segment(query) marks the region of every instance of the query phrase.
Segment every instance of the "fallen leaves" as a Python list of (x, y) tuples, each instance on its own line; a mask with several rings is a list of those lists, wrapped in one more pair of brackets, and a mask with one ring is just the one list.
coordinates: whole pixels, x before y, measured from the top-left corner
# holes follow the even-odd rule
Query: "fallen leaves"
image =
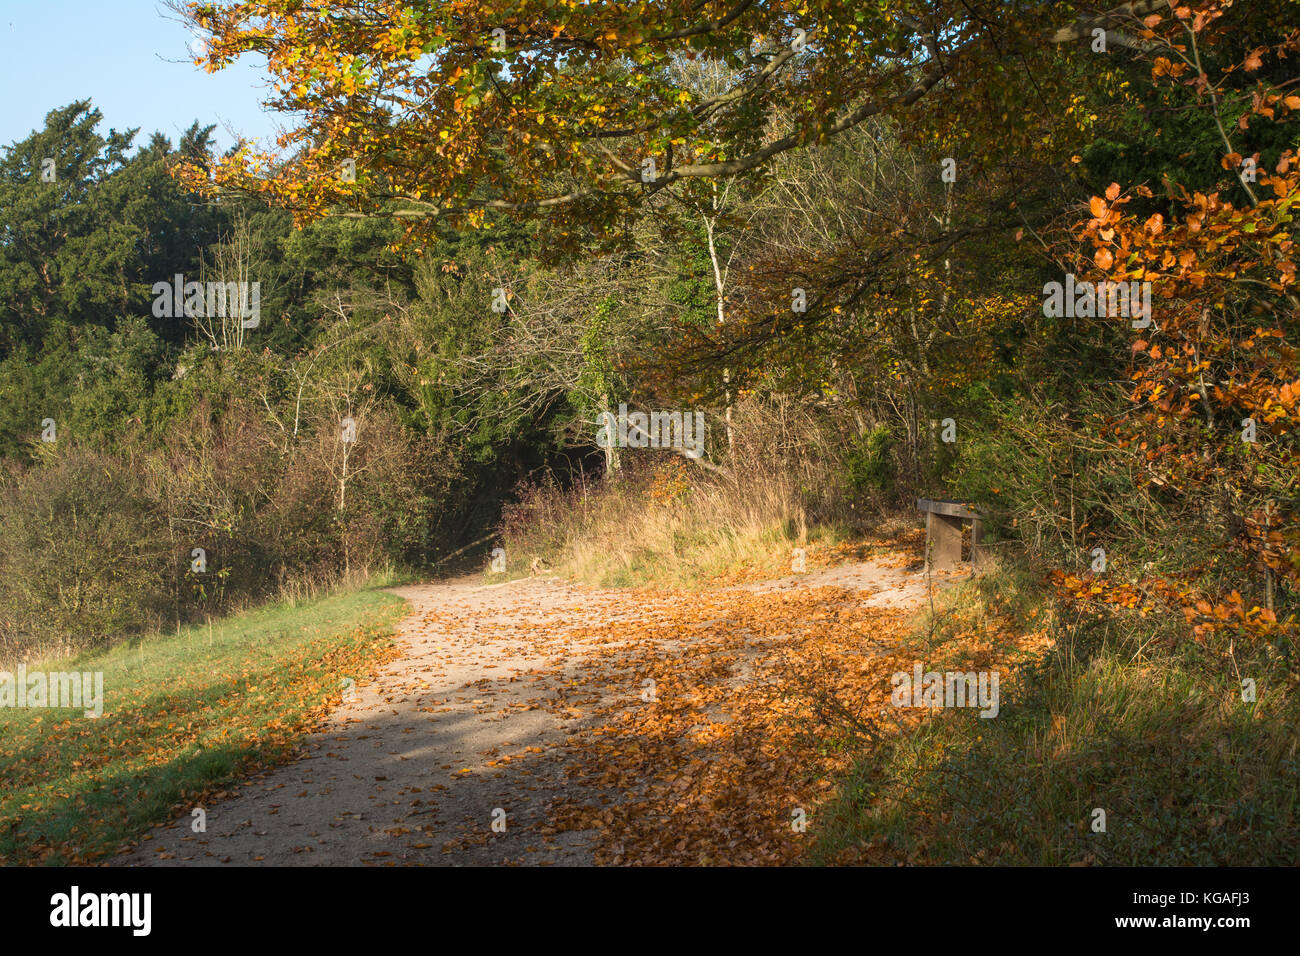
[[(891, 673), (912, 665), (913, 652), (901, 647), (908, 619), (903, 612), (865, 606), (863, 593), (838, 587), (758, 594), (737, 589), (707, 593), (627, 591), (628, 616), (616, 621), (551, 620), (531, 636), (539, 655), (562, 651), (583, 679), (558, 681), (565, 671), (557, 668), (543, 706), (562, 720), (573, 719), (572, 694), (590, 701), (584, 722), (563, 744), (568, 784), (548, 810), (544, 832), (574, 830), (594, 832), (596, 863), (650, 865), (768, 865), (798, 862), (815, 838), (816, 808), (829, 797), (852, 758), (849, 748), (825, 746), (846, 731), (828, 718), (827, 698), (843, 701), (881, 732), (923, 719), (920, 714), (889, 709), (883, 719), (874, 715), (888, 707)], [(799, 809), (813, 822), (805, 833), (791, 825)], [(646, 680), (653, 681), (653, 699), (642, 699)]]

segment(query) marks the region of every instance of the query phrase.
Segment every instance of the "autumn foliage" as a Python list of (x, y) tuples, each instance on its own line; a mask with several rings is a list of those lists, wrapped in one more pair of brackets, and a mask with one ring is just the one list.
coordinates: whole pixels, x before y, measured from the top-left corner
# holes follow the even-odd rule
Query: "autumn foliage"
[[(1119, 448), (1139, 457), (1147, 479), (1165, 495), (1224, 515), (1229, 536), (1222, 544), (1239, 554), (1248, 569), (1295, 587), (1300, 581), (1300, 517), (1293, 497), (1300, 468), (1300, 359), (1295, 340), (1300, 328), (1300, 302), (1297, 298), (1293, 206), (1300, 197), (1296, 150), (1284, 147), (1271, 164), (1257, 151), (1246, 157), (1236, 144), (1263, 125), (1291, 126), (1300, 115), (1300, 97), (1262, 81), (1232, 89), (1233, 111), (1225, 103), (1230, 83), (1300, 52), (1300, 35), (1292, 29), (1272, 44), (1250, 49), (1240, 63), (1224, 63), (1212, 75), (1201, 65), (1205, 51), (1221, 41), (1222, 18), (1232, 3), (1205, 3), (1146, 18), (1142, 35), (1152, 44), (1152, 84), (1173, 87), (1212, 113), (1222, 144), (1221, 166), (1230, 180), (1211, 191), (1191, 190), (1167, 179), (1160, 187), (1174, 214), (1132, 212), (1156, 198), (1147, 183), (1111, 184), (1104, 195), (1090, 198), (1088, 216), (1073, 232), (1096, 280), (1150, 282), (1155, 298), (1154, 321), (1132, 341), (1130, 406), (1110, 424)], [(1278, 624), (1272, 608), (1246, 601), (1238, 590), (1201, 597), (1157, 580), (1151, 586), (1192, 621), (1197, 636), (1229, 626), (1256, 638), (1270, 637)], [(1108, 591), (1106, 599), (1131, 605), (1136, 598)], [(1081, 589), (1074, 581), (1072, 593), (1103, 592), (1100, 582)]]

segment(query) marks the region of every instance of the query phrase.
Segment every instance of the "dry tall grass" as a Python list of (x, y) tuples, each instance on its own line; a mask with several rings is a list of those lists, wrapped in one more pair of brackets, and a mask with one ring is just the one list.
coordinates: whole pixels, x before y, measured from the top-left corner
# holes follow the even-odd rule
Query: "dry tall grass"
[(669, 449), (622, 449), (622, 468), (608, 476), (578, 481), (569, 491), (547, 482), (523, 489), (518, 503), (506, 509), (501, 527), (510, 572), (527, 572), (536, 556), (561, 574), (606, 587), (652, 583), (684, 585), (712, 579), (742, 567), (788, 574), (792, 547), (839, 541), (870, 518), (843, 492), (843, 435), (835, 423), (792, 401), (779, 398), (748, 400), (734, 409), (731, 444), (721, 420), (710, 420), (706, 458), (700, 464)]

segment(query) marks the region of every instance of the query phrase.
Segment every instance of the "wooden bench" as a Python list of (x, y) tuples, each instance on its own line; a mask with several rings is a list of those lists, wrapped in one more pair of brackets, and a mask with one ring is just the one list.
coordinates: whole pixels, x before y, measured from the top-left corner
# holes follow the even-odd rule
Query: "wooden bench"
[(982, 562), (983, 557), (980, 547), (982, 532), (982, 518), (963, 502), (943, 500), (918, 499), (917, 509), (926, 513), (926, 543), (927, 567), (937, 570), (947, 570), (958, 566), (962, 559), (962, 521), (970, 521), (972, 526), (971, 547), (971, 565), (978, 567)]

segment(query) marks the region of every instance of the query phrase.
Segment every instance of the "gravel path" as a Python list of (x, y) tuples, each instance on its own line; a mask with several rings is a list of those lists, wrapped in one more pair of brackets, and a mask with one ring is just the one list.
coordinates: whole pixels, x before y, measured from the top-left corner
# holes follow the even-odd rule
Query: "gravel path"
[[(565, 791), (566, 736), (589, 726), (591, 708), (565, 708), (568, 699), (583, 691), (583, 660), (595, 649), (584, 635), (593, 621), (637, 621), (657, 610), (651, 592), (589, 589), (538, 577), (488, 585), (479, 575), (449, 581), (393, 589), (413, 606), (397, 633), (403, 653), (332, 714), (326, 727), (306, 739), (302, 758), (249, 779), (218, 803), (206, 807), (206, 832), (192, 833), (189, 812), (149, 834), (130, 852), (114, 858), (113, 865), (410, 865), (589, 864), (594, 831), (552, 829), (547, 807)], [(921, 604), (926, 580), (896, 557), (831, 568), (744, 589), (762, 591), (830, 585), (867, 591), (866, 603), (887, 607)]]

